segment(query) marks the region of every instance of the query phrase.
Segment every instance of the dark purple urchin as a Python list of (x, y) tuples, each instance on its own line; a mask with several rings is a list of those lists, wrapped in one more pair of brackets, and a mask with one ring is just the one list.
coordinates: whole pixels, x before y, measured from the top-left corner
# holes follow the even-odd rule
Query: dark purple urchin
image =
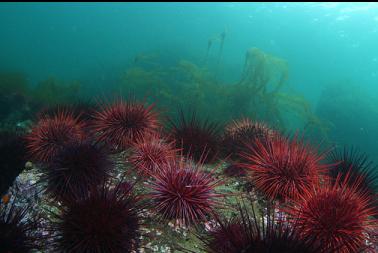
[(23, 136), (13, 131), (0, 131), (0, 171), (1, 175), (0, 180), (0, 195), (5, 194), (8, 189), (13, 183), (16, 177), (21, 173), (25, 166), (26, 158), (26, 144)]
[(49, 193), (55, 198), (59, 200), (71, 200), (85, 196), (92, 187), (97, 185), (107, 178), (113, 169), (114, 168), (114, 164), (111, 159), (107, 148), (100, 145), (92, 143), (88, 141), (82, 142), (79, 141), (71, 143), (60, 150), (51, 162), (41, 169), (42, 173), (41, 182), (47, 182), (46, 191)]
[(259, 237), (255, 227), (254, 228), (254, 223), (248, 221), (244, 221), (239, 218), (233, 218), (233, 219), (222, 221), (218, 221), (219, 226), (203, 235), (200, 236), (200, 240), (204, 243), (203, 244), (202, 248), (204, 252), (213, 253), (238, 253), (243, 252), (247, 253), (251, 252), (258, 252), (257, 249), (263, 247), (263, 241)]
[(294, 230), (297, 228), (290, 227), (286, 224), (275, 224), (274, 226), (268, 229), (265, 240), (265, 249), (260, 252), (265, 253), (319, 253), (320, 246), (311, 236), (305, 237), (301, 237), (298, 230)]
[(358, 190), (363, 193), (367, 192), (371, 196), (373, 200), (371, 204), (377, 211), (375, 218), (378, 219), (378, 203), (377, 197), (378, 191), (378, 167), (374, 165), (372, 161), (369, 160), (367, 155), (361, 152), (356, 148), (352, 147), (348, 149), (349, 148), (344, 147), (343, 150), (337, 149), (331, 152), (328, 157), (329, 162), (332, 164), (329, 171), (329, 175), (334, 182), (339, 175), (343, 180), (348, 174), (348, 185), (352, 186), (357, 179), (361, 180)]
[(213, 162), (219, 154), (220, 136), (220, 130), (219, 125), (215, 123), (208, 120), (200, 121), (195, 112), (193, 112), (189, 118), (185, 116), (183, 111), (181, 109), (179, 117), (177, 122), (170, 120), (170, 125), (169, 134), (176, 144), (178, 148), (182, 149), (183, 154), (191, 158), (195, 161), (201, 161), (207, 163)]
[(179, 161), (171, 162), (162, 170), (154, 176), (154, 180), (149, 183), (149, 187), (151, 190), (149, 195), (152, 202), (153, 210), (160, 215), (163, 219), (170, 220), (174, 220), (181, 225), (190, 225), (198, 223), (200, 221), (206, 221), (213, 212), (214, 208), (219, 205), (217, 200), (223, 195), (216, 192), (216, 187), (222, 183), (214, 177), (212, 172), (207, 173), (201, 170), (201, 166), (194, 163), (189, 163), (181, 160)]
[(330, 153), (328, 159), (331, 164), (329, 171), (330, 176), (334, 181), (339, 175), (343, 180), (349, 172), (349, 184), (351, 185), (355, 182), (357, 178), (362, 177), (362, 181), (360, 185), (361, 191), (367, 191), (373, 194), (377, 193), (378, 181), (378, 168), (372, 164), (374, 163), (368, 160), (368, 156), (357, 149), (352, 147), (349, 149), (345, 147), (343, 150), (335, 150)]
[(16, 207), (14, 199), (6, 204), (2, 203), (0, 205), (0, 252), (9, 253), (23, 253), (34, 252), (34, 250), (41, 250), (44, 238), (38, 231), (39, 228), (41, 228), (41, 222), (40, 217), (32, 216), (27, 217), (30, 211), (31, 211), (31, 207), (28, 205), (21, 207)]
[(54, 235), (51, 247), (57, 252), (86, 253), (121, 253), (136, 252), (139, 246), (140, 229), (140, 205), (137, 199), (133, 195), (131, 191), (133, 187), (120, 189), (118, 185), (114, 190), (103, 186), (92, 192), (87, 198), (69, 203), (65, 206), (59, 207), (59, 211), (53, 215), (52, 231)]
[[(237, 216), (229, 219), (217, 219), (219, 225), (214, 229), (198, 236), (203, 243), (203, 251), (210, 253), (238, 253), (242, 252), (247, 253), (318, 253), (318, 247), (315, 241), (309, 238), (304, 239), (300, 237), (294, 226), (290, 227), (282, 220), (280, 220), (272, 214), (274, 209), (269, 213), (264, 211), (264, 214), (257, 214), (253, 206), (249, 209), (240, 206)], [(257, 215), (265, 215), (262, 217)]]

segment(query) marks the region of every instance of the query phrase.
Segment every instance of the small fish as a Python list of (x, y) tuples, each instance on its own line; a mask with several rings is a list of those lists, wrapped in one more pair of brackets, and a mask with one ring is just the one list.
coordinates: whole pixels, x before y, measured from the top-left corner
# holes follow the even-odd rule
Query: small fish
[(209, 51), (212, 45), (213, 40), (211, 38), (210, 40), (209, 38), (208, 43), (207, 51)]
[(3, 197), (2, 195), (2, 201), (5, 205), (6, 204), (9, 202), (10, 198), (11, 197), (7, 194), (6, 193)]
[(28, 160), (25, 164), (25, 169), (32, 169), (33, 167), (33, 163), (29, 161)]

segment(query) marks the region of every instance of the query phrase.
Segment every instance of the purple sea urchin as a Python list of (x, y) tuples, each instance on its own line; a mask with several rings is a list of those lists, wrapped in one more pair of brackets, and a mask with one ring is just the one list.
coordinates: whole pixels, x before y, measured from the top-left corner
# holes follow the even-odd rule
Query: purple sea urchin
[(60, 207), (58, 212), (53, 215), (53, 231), (55, 235), (53, 239), (52, 247), (58, 252), (87, 253), (121, 253), (136, 252), (139, 246), (140, 228), (140, 209), (138, 201), (133, 195), (130, 188), (121, 190), (118, 186), (114, 189), (110, 189), (104, 186), (91, 192), (88, 197), (80, 200), (69, 203), (65, 206)]
[(277, 219), (274, 215), (274, 208), (260, 214), (257, 214), (253, 203), (250, 209), (245, 206), (239, 206), (237, 216), (232, 218), (224, 219), (217, 218), (218, 226), (204, 234), (198, 235), (203, 244), (203, 251), (210, 253), (238, 253), (242, 252), (249, 253), (318, 253), (318, 247), (315, 241), (309, 238), (303, 239), (295, 229), (295, 226), (292, 227), (282, 220)]
[(42, 173), (41, 182), (47, 182), (47, 192), (53, 194), (51, 195), (60, 200), (71, 200), (82, 197), (87, 194), (91, 187), (96, 186), (107, 178), (114, 167), (114, 163), (112, 162), (107, 149), (99, 144), (94, 144), (88, 141), (79, 142), (79, 141), (67, 145), (59, 151), (49, 164), (42, 168)]
[(40, 217), (32, 216), (28, 217), (28, 214), (31, 210), (31, 206), (27, 205), (23, 207), (17, 207), (14, 199), (6, 204), (4, 203), (0, 203), (0, 242), (1, 252), (23, 253), (34, 252), (34, 250), (41, 250), (44, 238), (37, 230), (41, 227)]
[(0, 181), (0, 195), (5, 194), (8, 189), (13, 183), (16, 177), (21, 173), (24, 168), (26, 160), (26, 143), (24, 137), (13, 131), (0, 131), (0, 174), (1, 172)]
[(353, 148), (347, 149), (345, 146), (342, 151), (340, 150), (335, 150), (330, 153), (328, 157), (329, 160), (332, 165), (330, 168), (330, 176), (335, 180), (340, 175), (342, 179), (348, 174), (349, 176), (349, 184), (353, 184), (359, 176), (363, 180), (359, 185), (361, 192), (367, 191), (374, 195), (378, 186), (378, 171), (376, 166), (373, 166), (373, 162), (369, 161), (367, 155), (360, 153), (358, 149), (351, 147)]
[(180, 111), (179, 118), (177, 122), (170, 121), (171, 127), (169, 131), (170, 136), (176, 141), (177, 148), (181, 148), (184, 155), (188, 156), (197, 162), (200, 161), (207, 163), (213, 162), (219, 154), (219, 147), (220, 143), (219, 128), (218, 124), (208, 121), (210, 120), (200, 121), (194, 111), (189, 119), (185, 116), (183, 111)]

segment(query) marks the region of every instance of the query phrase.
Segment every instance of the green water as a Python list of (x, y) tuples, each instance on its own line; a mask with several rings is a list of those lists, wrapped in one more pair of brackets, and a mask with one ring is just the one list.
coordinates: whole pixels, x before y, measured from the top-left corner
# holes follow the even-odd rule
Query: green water
[[(217, 96), (217, 87), (224, 85), (229, 86), (239, 83), (242, 78), (247, 49), (255, 47), (268, 54), (286, 61), (288, 68), (288, 77), (280, 91), (291, 95), (302, 96), (306, 101), (312, 114), (321, 120), (327, 134), (326, 139), (333, 143), (355, 145), (377, 158), (377, 114), (378, 50), (376, 46), (378, 39), (378, 9), (376, 3), (157, 3), (98, 3), (86, 4), (64, 3), (1, 3), (0, 8), (0, 68), (2, 75), (10, 72), (22, 75), (27, 86), (34, 87), (48, 79), (58, 83), (80, 82), (80, 94), (96, 98), (131, 90), (138, 96), (149, 96), (146, 90), (169, 86), (167, 94), (181, 100), (179, 91), (184, 84), (200, 93), (207, 93), (203, 97), (204, 114), (212, 114), (221, 121), (224, 112), (230, 108), (231, 114), (249, 114), (225, 104), (227, 99), (244, 100), (253, 95), (241, 90), (232, 92), (225, 97)], [(305, 120), (289, 113), (281, 119), (292, 132), (308, 124)], [(197, 78), (188, 77), (190, 71), (196, 71)], [(283, 112), (291, 106), (285, 104), (280, 105)], [(60, 96), (52, 91), (45, 96)], [(52, 97), (44, 100), (66, 100)], [(168, 103), (171, 109), (177, 105)], [(37, 93), (43, 92), (41, 87)]]
[[(217, 123), (220, 129), (234, 120), (248, 117), (284, 134), (302, 136), (321, 151), (336, 148), (353, 147), (365, 154), (374, 165), (378, 160), (378, 3), (0, 3), (0, 130), (16, 129), (22, 132), (30, 132), (41, 114), (49, 109), (80, 103), (95, 107), (103, 102), (134, 98), (147, 104), (153, 104), (161, 119), (177, 119), (178, 112), (196, 112), (197, 117)], [(149, 215), (147, 221), (153, 225), (149, 232), (161, 247), (154, 251), (165, 252), (163, 248), (176, 241), (190, 249), (198, 247), (195, 236), (184, 229), (161, 235), (160, 224)], [(244, 181), (233, 178), (219, 188), (222, 193), (239, 193), (245, 191)], [(4, 171), (14, 164), (21, 168), (24, 162), (21, 158), (13, 161), (4, 156)], [(36, 180), (37, 170), (29, 164), (34, 170), (26, 171), (25, 181)], [(145, 192), (143, 181), (135, 191), (142, 196)], [(11, 184), (22, 169), (9, 176)], [(230, 204), (235, 205), (237, 201), (231, 197)], [(224, 178), (223, 174), (218, 171), (216, 177)], [(9, 189), (7, 183), (3, 190)], [(143, 243), (149, 240), (146, 236)]]

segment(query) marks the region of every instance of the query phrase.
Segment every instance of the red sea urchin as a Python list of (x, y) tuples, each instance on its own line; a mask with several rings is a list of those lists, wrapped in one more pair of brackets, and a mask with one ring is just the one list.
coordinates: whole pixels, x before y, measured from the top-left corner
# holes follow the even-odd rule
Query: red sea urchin
[(372, 197), (365, 191), (364, 193), (360, 191), (360, 185), (363, 179), (359, 176), (354, 182), (352, 186), (348, 181), (350, 175), (348, 174), (341, 181), (341, 175), (338, 176), (335, 182), (329, 182), (325, 185), (307, 193), (303, 199), (289, 207), (286, 211), (294, 222), (296, 227), (301, 231), (301, 236), (311, 236), (321, 244), (321, 252), (336, 252), (345, 253), (364, 252), (369, 249), (367, 242), (371, 239), (368, 235), (369, 231), (373, 231), (378, 228), (376, 221), (371, 216), (376, 215), (375, 209), (371, 207)]
[(137, 141), (142, 138), (146, 134), (150, 134), (156, 132), (160, 126), (158, 121), (157, 114), (154, 110), (154, 106), (152, 105), (146, 107), (144, 104), (132, 100), (127, 102), (119, 101), (109, 106), (105, 106), (101, 111), (95, 113), (93, 123), (93, 131), (98, 140), (104, 142), (111, 144), (114, 148), (122, 150), (129, 148), (132, 143)]
[(53, 221), (52, 230), (54, 233), (53, 241), (51, 247), (57, 252), (86, 253), (124, 253), (135, 252), (138, 250), (140, 233), (140, 208), (138, 200), (132, 195), (131, 191), (132, 187), (125, 189), (118, 186), (114, 189), (110, 189), (105, 186), (103, 186), (92, 192), (87, 198), (69, 203), (65, 206), (59, 207), (59, 211), (53, 215)]
[(215, 179), (212, 172), (207, 173), (201, 170), (201, 165), (181, 160), (179, 161), (173, 161), (166, 166), (161, 172), (155, 175), (154, 180), (148, 184), (151, 189), (150, 196), (152, 200), (154, 210), (161, 215), (162, 218), (169, 220), (175, 219), (179, 224), (188, 225), (194, 224), (200, 221), (205, 221), (213, 213), (213, 209), (217, 204), (217, 199), (223, 195), (216, 193), (215, 187), (221, 184), (221, 181)]
[(174, 148), (172, 143), (168, 143), (163, 139), (161, 139), (159, 135), (155, 134), (149, 134), (144, 136), (144, 138), (137, 142), (133, 144), (131, 150), (131, 154), (127, 160), (137, 169), (138, 173), (145, 176), (148, 175), (154, 175), (160, 170), (162, 166), (166, 165), (169, 161), (174, 160), (176, 155), (176, 151)]
[(59, 114), (60, 112), (65, 111), (69, 112), (76, 118), (86, 126), (90, 125), (91, 121), (92, 121), (94, 112), (98, 109), (97, 105), (91, 101), (89, 100), (82, 100), (84, 101), (79, 101), (72, 103), (63, 103), (55, 105), (50, 107), (44, 108), (38, 113), (38, 117), (41, 118), (50, 118), (55, 116)]
[(41, 182), (47, 182), (46, 190), (55, 198), (61, 200), (67, 200), (71, 201), (84, 195), (85, 196), (93, 185), (95, 186), (104, 181), (109, 176), (115, 164), (112, 162), (107, 149), (99, 144), (94, 144), (89, 141), (83, 141), (81, 142), (74, 142), (63, 147), (49, 163), (41, 168), (42, 173)]
[(57, 153), (61, 148), (70, 143), (74, 141), (82, 140), (85, 135), (83, 129), (83, 125), (74, 117), (70, 113), (66, 112), (61, 112), (56, 115), (52, 117), (44, 118), (40, 119), (36, 126), (33, 128), (31, 133), (26, 137), (27, 141), (27, 146), (30, 155), (33, 160), (39, 162), (49, 162)]
[(238, 160), (242, 159), (240, 153), (247, 150), (247, 145), (254, 146), (257, 140), (262, 140), (271, 136), (273, 136), (273, 131), (266, 126), (265, 124), (251, 121), (249, 118), (241, 118), (243, 119), (233, 121), (225, 127), (225, 131), (223, 137), (222, 144), (225, 155), (230, 157), (230, 159), (234, 160)]
[(177, 147), (182, 149), (183, 154), (198, 162), (198, 161), (202, 161), (206, 163), (209, 163), (215, 160), (215, 159), (219, 153), (219, 147), (220, 143), (219, 130), (220, 130), (218, 124), (211, 122), (207, 120), (201, 122), (197, 117), (195, 112), (193, 112), (190, 118), (186, 118), (183, 111), (181, 109), (178, 121), (176, 123), (171, 120), (170, 123), (171, 127), (169, 132), (171, 136), (175, 141)]
[(251, 171), (251, 177), (257, 189), (271, 199), (278, 199), (284, 201), (288, 199), (294, 199), (306, 193), (319, 183), (319, 175), (322, 174), (327, 166), (320, 163), (324, 155), (318, 153), (312, 148), (296, 138), (291, 140), (287, 137), (276, 135), (275, 137), (256, 142), (256, 147), (248, 146), (248, 152), (240, 154), (248, 161), (243, 166)]

